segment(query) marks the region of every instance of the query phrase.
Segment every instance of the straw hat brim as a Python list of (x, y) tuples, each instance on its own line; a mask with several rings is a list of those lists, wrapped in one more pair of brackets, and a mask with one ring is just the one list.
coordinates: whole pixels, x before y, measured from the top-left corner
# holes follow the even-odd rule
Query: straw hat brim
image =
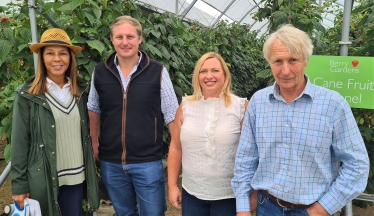
[(83, 49), (79, 46), (70, 45), (66, 44), (52, 43), (35, 43), (30, 45), (30, 50), (35, 53), (38, 54), (40, 48), (47, 46), (62, 46), (67, 47), (72, 50), (73, 53), (76, 54), (80, 53), (82, 50)]

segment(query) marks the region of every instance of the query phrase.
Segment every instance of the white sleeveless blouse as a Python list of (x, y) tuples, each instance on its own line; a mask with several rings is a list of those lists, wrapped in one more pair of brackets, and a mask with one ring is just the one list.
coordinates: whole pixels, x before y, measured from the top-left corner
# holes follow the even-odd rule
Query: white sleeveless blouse
[(244, 115), (246, 98), (240, 98), (234, 95), (231, 95), (232, 102), (229, 107), (225, 106), (224, 100), (221, 93), (221, 98), (209, 98), (205, 101), (203, 97), (198, 101), (190, 102), (184, 98), (182, 99), (183, 121), (181, 128), (180, 138), (182, 147), (182, 186), (189, 194), (193, 195), (202, 200), (216, 200), (234, 198), (231, 182), (234, 174), (234, 169), (235, 157), (239, 141), (242, 120)]

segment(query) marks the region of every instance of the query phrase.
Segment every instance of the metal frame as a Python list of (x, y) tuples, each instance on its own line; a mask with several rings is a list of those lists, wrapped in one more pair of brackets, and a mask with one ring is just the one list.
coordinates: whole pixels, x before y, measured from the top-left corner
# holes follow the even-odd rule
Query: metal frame
[(256, 5), (254, 6), (247, 12), (245, 14), (239, 21), (239, 24), (246, 18), (249, 13), (253, 11), (256, 7), (259, 7)]
[(197, 0), (195, 0), (182, 12), (180, 20), (184, 20), (183, 19), (192, 8), (196, 4)]
[(236, 2), (236, 0), (232, 0), (224, 10), (222, 11), (221, 12), (220, 16), (218, 17), (217, 18), (213, 23), (213, 24), (210, 25), (213, 26), (222, 18), (222, 17), (232, 5), (232, 4)]

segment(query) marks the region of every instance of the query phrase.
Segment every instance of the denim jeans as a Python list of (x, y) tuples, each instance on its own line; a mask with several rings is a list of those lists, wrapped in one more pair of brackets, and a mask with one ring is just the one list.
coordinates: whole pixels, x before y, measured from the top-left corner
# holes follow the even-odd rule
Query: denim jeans
[(190, 194), (182, 188), (182, 215), (185, 216), (236, 216), (236, 202), (235, 198), (218, 200), (202, 200)]
[(58, 200), (59, 205), (61, 213), (62, 216), (81, 216), (82, 214), (82, 205), (84, 189), (84, 185), (82, 182), (81, 184), (73, 185), (64, 185), (59, 187)]
[(260, 191), (258, 191), (258, 196), (257, 205), (256, 216), (309, 216), (309, 215), (306, 209), (301, 209), (293, 208), (295, 209), (288, 208), (284, 208), (278, 205), (279, 204), (275, 201), (270, 199)]
[[(130, 164), (121, 164), (103, 161), (101, 159), (100, 163), (103, 182), (107, 190), (110, 199), (116, 212), (116, 216), (133, 216), (137, 215), (144, 216), (162, 216), (166, 210), (164, 175), (162, 161), (160, 160), (149, 162)], [(136, 197), (138, 197), (139, 208), (138, 210)]]

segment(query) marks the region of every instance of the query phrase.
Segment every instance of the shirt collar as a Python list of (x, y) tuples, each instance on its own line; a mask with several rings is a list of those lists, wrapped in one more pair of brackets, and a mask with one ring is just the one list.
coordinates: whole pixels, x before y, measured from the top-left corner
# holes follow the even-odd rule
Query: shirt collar
[[(47, 87), (48, 89), (56, 87), (59, 87), (60, 88), (57, 84), (47, 77), (46, 79), (47, 81)], [(71, 86), (70, 85), (70, 78), (68, 77), (66, 77), (68, 81), (67, 82), (63, 87), (63, 88)]]
[[(136, 67), (139, 65), (142, 58), (142, 54), (139, 50), (138, 53), (139, 59), (136, 65)], [(118, 69), (119, 65), (117, 59), (117, 54), (116, 54), (114, 59), (114, 63)]]
[[(307, 81), (306, 85), (303, 91), (295, 100), (296, 100), (304, 96), (308, 97), (313, 100), (314, 96), (314, 91), (315, 93), (313, 86), (314, 86), (310, 81), (309, 77), (306, 75), (304, 75), (304, 76)], [(275, 82), (272, 87), (270, 92), (269, 93), (269, 99), (273, 97), (279, 100), (283, 99), (281, 95), (280, 94), (279, 89), (279, 85)]]

